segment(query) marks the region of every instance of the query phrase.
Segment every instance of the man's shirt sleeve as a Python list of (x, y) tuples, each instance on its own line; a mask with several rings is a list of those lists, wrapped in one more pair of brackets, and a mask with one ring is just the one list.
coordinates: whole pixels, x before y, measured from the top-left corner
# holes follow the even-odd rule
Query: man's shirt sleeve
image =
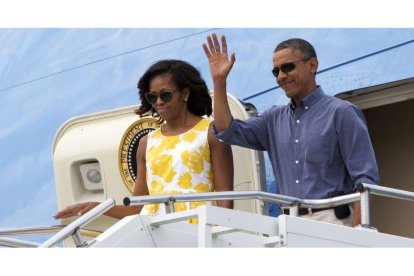
[(352, 182), (354, 186), (359, 183), (379, 184), (379, 174), (374, 152), (368, 131), (365, 119), (361, 111), (353, 105), (349, 105), (343, 108), (339, 114), (337, 131), (341, 153)]
[(263, 151), (268, 149), (268, 132), (266, 124), (266, 119), (262, 116), (258, 116), (245, 120), (233, 119), (230, 125), (226, 130), (219, 132), (215, 129), (214, 124), (212, 129), (217, 139), (221, 142), (228, 144), (236, 145), (253, 149)]

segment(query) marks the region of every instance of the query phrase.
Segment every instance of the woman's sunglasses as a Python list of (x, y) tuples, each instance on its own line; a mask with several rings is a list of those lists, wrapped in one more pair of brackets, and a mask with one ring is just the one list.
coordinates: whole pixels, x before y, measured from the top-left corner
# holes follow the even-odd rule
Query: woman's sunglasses
[(280, 72), (281, 71), (286, 74), (294, 70), (296, 66), (295, 64), (298, 62), (309, 60), (311, 58), (306, 58), (293, 62), (285, 63), (283, 64), (279, 67), (274, 67), (272, 71), (273, 75), (277, 78)]
[(151, 92), (146, 93), (145, 96), (146, 100), (151, 104), (155, 104), (159, 98), (165, 103), (169, 102), (172, 98), (175, 91), (163, 91), (158, 94)]

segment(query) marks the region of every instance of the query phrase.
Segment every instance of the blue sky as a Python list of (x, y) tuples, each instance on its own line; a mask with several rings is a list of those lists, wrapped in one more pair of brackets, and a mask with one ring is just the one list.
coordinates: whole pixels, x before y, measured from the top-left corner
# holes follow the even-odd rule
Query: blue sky
[[(95, 29), (19, 29), (0, 29), (0, 100), (2, 107), (0, 111), (0, 201), (0, 228), (24, 226), (43, 226), (57, 223), (51, 218), (57, 207), (55, 193), (52, 157), (52, 145), (55, 134), (60, 125), (72, 117), (138, 103), (136, 81), (149, 65), (158, 60), (166, 58), (184, 59), (195, 65), (201, 72), (209, 87), (212, 87), (207, 64), (201, 45), (211, 30), (198, 28), (156, 29)], [(227, 36), (230, 52), (235, 52), (237, 60), (228, 82), (228, 90), (241, 99), (275, 86), (275, 81), (270, 72), (272, 67), (272, 52), (278, 42), (291, 37), (301, 37), (311, 42), (316, 49), (322, 70), (414, 39), (414, 29), (333, 29), (321, 28), (309, 29), (287, 28), (233, 28), (213, 30)], [(414, 42), (317, 75), (318, 82), (327, 93), (332, 95), (349, 90), (397, 80), (414, 76), (413, 63)], [(261, 111), (275, 104), (285, 104), (287, 99), (279, 88), (250, 100)]]

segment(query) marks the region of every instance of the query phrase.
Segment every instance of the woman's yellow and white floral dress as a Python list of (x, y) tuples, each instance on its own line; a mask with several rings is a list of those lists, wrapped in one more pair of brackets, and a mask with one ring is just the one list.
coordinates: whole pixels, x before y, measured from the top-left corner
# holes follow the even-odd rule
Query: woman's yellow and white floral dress
[[(208, 142), (208, 131), (211, 119), (201, 119), (193, 128), (182, 134), (174, 136), (164, 136), (160, 128), (148, 134), (146, 156), (146, 178), (149, 194), (151, 195), (183, 193), (212, 192), (214, 188), (212, 171), (210, 157), (210, 148)], [(149, 204), (144, 206), (141, 214), (152, 215), (165, 214), (165, 204)], [(198, 206), (205, 205), (205, 202), (178, 202), (173, 204), (176, 212), (197, 208)], [(189, 222), (196, 223), (196, 219)]]

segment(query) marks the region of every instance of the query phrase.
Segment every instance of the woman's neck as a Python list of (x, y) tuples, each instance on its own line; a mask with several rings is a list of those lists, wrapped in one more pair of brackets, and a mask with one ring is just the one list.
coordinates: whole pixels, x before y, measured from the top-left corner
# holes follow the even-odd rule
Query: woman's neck
[(182, 116), (178, 116), (177, 118), (167, 121), (165, 125), (162, 126), (161, 130), (163, 134), (168, 136), (171, 135), (178, 135), (183, 133), (187, 131), (196, 125), (201, 119), (200, 117), (193, 114), (186, 110), (186, 111)]

